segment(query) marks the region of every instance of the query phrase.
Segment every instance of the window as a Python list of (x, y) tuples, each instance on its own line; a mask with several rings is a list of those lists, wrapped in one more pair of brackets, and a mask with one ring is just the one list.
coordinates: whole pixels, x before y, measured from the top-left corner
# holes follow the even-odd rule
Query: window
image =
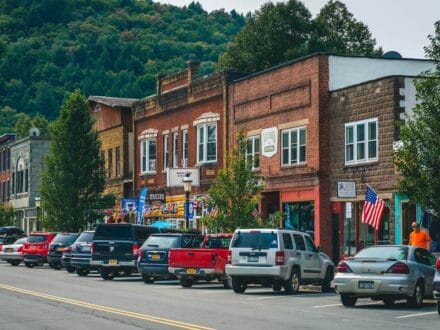
[(173, 167), (176, 168), (178, 167), (178, 134), (177, 132), (173, 132)]
[(286, 249), (293, 249), (293, 244), (292, 240), (291, 235), (287, 233), (283, 233), (283, 237), (284, 247)]
[(310, 252), (316, 252), (316, 248), (313, 241), (312, 240), (309, 236), (304, 236), (306, 247), (307, 251)]
[(154, 173), (156, 170), (156, 139), (146, 139), (141, 141), (141, 173)]
[(378, 160), (377, 151), (378, 147), (377, 126), (377, 118), (345, 124), (345, 164), (351, 164), (362, 163), (374, 161)]
[(115, 172), (116, 177), (120, 177), (121, 175), (121, 167), (120, 160), (121, 162), (120, 155), (120, 147), (116, 147), (115, 153), (115, 157), (116, 169), (115, 168), (116, 174)]
[(306, 249), (304, 241), (303, 236), (299, 234), (294, 234), (294, 239), (297, 251), (298, 250), (300, 250), (305, 251)]
[(198, 163), (203, 163), (214, 162), (218, 159), (216, 158), (217, 136), (217, 124), (204, 124), (206, 125), (201, 125), (197, 127), (197, 142), (198, 146), (197, 153), (197, 157)]
[(112, 176), (112, 170), (113, 162), (112, 149), (109, 149), (108, 152), (108, 177), (111, 178)]
[(247, 140), (246, 159), (250, 162), (252, 162), (252, 170), (256, 170), (260, 168), (260, 135), (249, 137), (248, 136)]
[(185, 129), (183, 130), (182, 131), (182, 167), (187, 167), (188, 165), (188, 131), (189, 130)]
[(166, 134), (167, 135), (163, 135), (163, 163), (164, 161), (163, 167), (164, 169), (169, 167), (169, 157), (168, 140), (168, 135)]
[(303, 128), (295, 128), (282, 131), (282, 166), (294, 165), (306, 162), (306, 128), (302, 127)]

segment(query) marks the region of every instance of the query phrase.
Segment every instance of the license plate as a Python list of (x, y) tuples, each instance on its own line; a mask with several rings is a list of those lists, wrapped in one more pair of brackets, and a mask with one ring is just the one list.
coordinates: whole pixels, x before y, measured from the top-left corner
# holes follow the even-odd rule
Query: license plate
[(91, 251), (91, 247), (89, 246), (85, 246), (82, 248), (83, 249), (81, 250), (86, 252), (87, 251)]
[(257, 256), (248, 256), (248, 262), (257, 262), (259, 261), (259, 257)]
[(188, 268), (187, 270), (186, 268), (186, 273), (189, 274), (196, 274), (197, 272), (198, 271), (194, 268)]
[(57, 252), (63, 252), (64, 248), (57, 248)]
[(37, 247), (32, 245), (33, 246), (30, 246), (31, 251), (32, 250), (35, 250)]
[(358, 284), (358, 288), (361, 289), (374, 289), (374, 282), (372, 281), (359, 281)]
[(108, 263), (110, 264), (108, 265), (117, 265), (118, 263), (119, 262), (115, 259), (110, 259)]
[(6, 248), (5, 247), (4, 252), (13, 252), (13, 249), (11, 248)]
[(151, 257), (152, 260), (160, 260), (160, 255), (158, 254), (153, 254)]

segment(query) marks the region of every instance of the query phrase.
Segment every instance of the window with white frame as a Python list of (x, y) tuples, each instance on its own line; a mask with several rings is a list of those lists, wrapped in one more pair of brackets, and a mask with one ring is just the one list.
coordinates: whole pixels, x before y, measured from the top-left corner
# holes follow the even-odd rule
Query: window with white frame
[(169, 155), (168, 138), (169, 138), (168, 134), (164, 134), (166, 135), (163, 135), (163, 167), (164, 169), (169, 167)]
[(203, 163), (216, 162), (217, 158), (217, 123), (205, 123), (207, 124), (197, 125), (197, 146), (198, 144), (197, 153), (197, 159), (198, 163)]
[(141, 173), (155, 173), (156, 169), (156, 140), (155, 138), (153, 139), (145, 139), (140, 141), (141, 151)]
[(188, 165), (188, 131), (189, 130), (185, 129), (183, 130), (182, 131), (182, 167), (187, 167)]
[(178, 167), (178, 132), (173, 132), (173, 167), (176, 168)]
[(378, 122), (377, 118), (369, 119), (345, 124), (345, 164), (353, 164), (369, 162), (378, 160)]
[(256, 170), (260, 168), (260, 135), (255, 135), (257, 136), (252, 136), (247, 138), (246, 159), (250, 162), (252, 162), (252, 170)]
[(282, 165), (285, 166), (301, 164), (306, 162), (306, 127), (301, 127), (299, 128), (293, 128), (284, 130), (281, 132), (282, 154)]

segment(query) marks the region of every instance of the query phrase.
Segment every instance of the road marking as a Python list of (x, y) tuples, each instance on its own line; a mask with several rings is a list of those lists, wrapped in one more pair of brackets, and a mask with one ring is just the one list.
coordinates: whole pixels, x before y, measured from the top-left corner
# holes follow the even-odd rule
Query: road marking
[(341, 306), (343, 305), (339, 303), (337, 304), (331, 304), (325, 305), (315, 306), (312, 308), (323, 308), (330, 307)]
[(77, 300), (55, 296), (47, 294), (40, 292), (24, 289), (2, 284), (0, 284), (0, 289), (7, 290), (24, 294), (42, 298), (49, 300), (56, 301), (85, 308), (91, 309), (114, 314), (138, 319), (171, 326), (178, 328), (196, 330), (194, 329), (207, 330), (213, 330), (215, 329), (188, 323), (182, 322), (138, 313), (127, 311), (106, 306), (93, 304)]
[(426, 313), (421, 313), (405, 315), (396, 317), (394, 318), (399, 319), (414, 317), (422, 316), (426, 315), (437, 314), (437, 312), (424, 312)]

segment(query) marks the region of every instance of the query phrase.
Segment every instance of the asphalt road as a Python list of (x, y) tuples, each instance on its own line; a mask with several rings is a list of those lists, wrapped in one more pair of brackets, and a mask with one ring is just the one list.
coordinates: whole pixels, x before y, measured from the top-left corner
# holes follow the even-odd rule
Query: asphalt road
[(22, 266), (14, 267), (0, 261), (0, 329), (155, 329), (339, 329), (439, 329), (440, 320), (433, 300), (427, 300), (421, 309), (408, 308), (403, 301), (392, 307), (386, 307), (380, 302), (376, 302), (366, 299), (360, 299), (355, 308), (346, 308), (341, 305), (338, 295), (334, 293), (324, 294), (312, 287), (302, 287), (300, 294), (293, 296), (272, 292), (269, 288), (251, 287), (242, 295), (238, 295), (216, 283), (195, 285), (189, 289), (181, 288), (177, 281), (159, 282), (147, 285), (136, 275), (104, 282), (97, 273), (84, 277), (50, 269), (46, 266), (29, 269)]

